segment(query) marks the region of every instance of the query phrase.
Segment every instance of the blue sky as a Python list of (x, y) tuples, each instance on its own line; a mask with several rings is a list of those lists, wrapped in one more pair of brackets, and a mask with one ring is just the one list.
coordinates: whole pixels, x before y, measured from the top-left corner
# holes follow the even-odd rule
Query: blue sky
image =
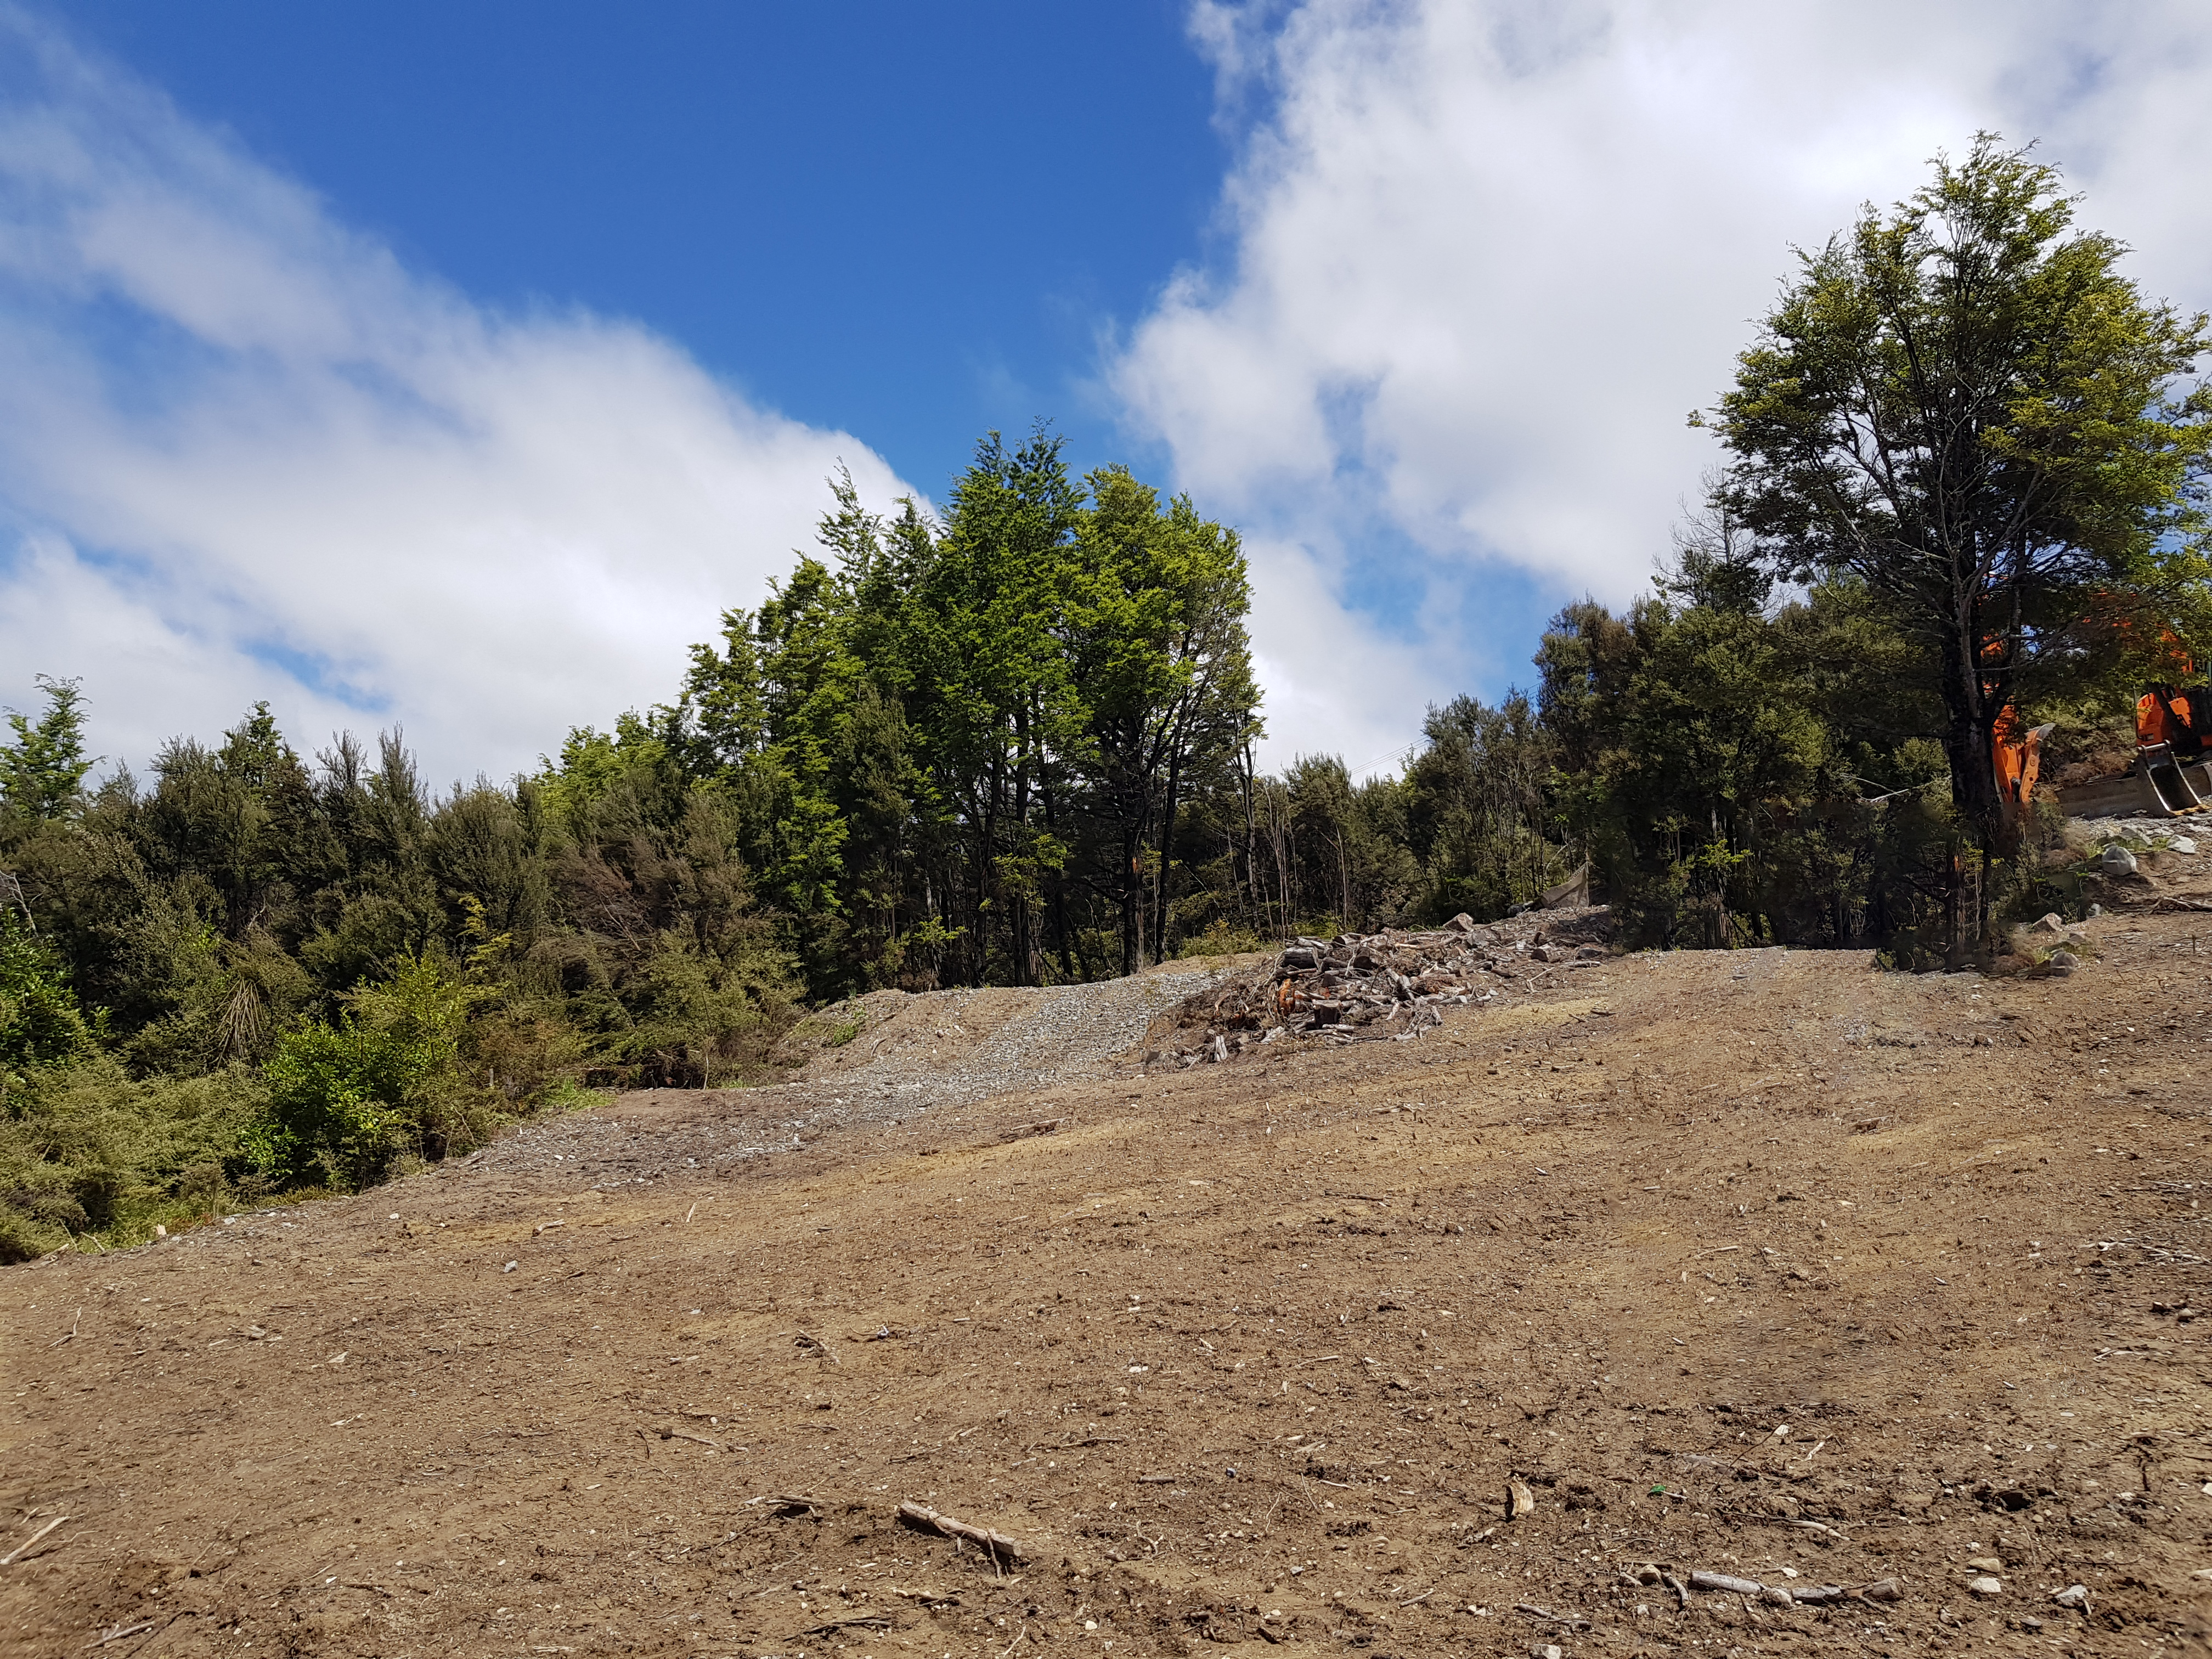
[(1212, 73), (1184, 38), (1184, 7), (1162, 0), (1079, 0), (1072, 3), (661, 3), (645, 9), (556, 1), (281, 4), (273, 0), (74, 0), (64, 13), (76, 35), (163, 87), (191, 116), (228, 127), (253, 155), (319, 191), (349, 222), (493, 306), (575, 305), (646, 323), (758, 401), (799, 421), (859, 433), (905, 477), (937, 495), (983, 430), (1056, 420), (1084, 465), (1133, 456), (1093, 384), (1098, 333), (1139, 318), (1177, 264), (1199, 258), (1231, 149), (1212, 120)]
[(2131, 241), (2144, 287), (2194, 309), (2212, 298), (2212, 210), (2192, 181), (2212, 143), (2212, 14), (2191, 0), (1874, 0), (1788, 7), (1741, 0), (1149, 0), (1030, 6), (325, 3), (0, 0), (0, 706), (29, 707), (36, 672), (82, 677), (101, 753), (137, 766), (173, 732), (215, 733), (264, 696), (299, 744), (399, 724), (440, 780), (526, 768), (567, 730), (668, 696), (689, 643), (789, 565), (842, 459), (871, 501), (941, 494), (981, 431), (1054, 419), (1080, 466), (1121, 459), (1244, 532), (1272, 763), (1328, 750), (1366, 770), (1406, 750), (1429, 703), (1524, 682), (1542, 617), (1583, 592), (1620, 605), (1641, 592), (1714, 452), (1682, 417), (1716, 397), (1792, 256), (1925, 179), (1929, 157), (1985, 128), (2039, 143), (2086, 195), (2085, 222)]

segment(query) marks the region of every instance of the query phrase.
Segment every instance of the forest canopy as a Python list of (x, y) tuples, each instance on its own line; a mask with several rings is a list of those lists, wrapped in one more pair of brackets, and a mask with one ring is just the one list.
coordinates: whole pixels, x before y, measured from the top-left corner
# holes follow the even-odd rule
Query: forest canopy
[(2075, 232), (2055, 174), (1986, 138), (1918, 197), (1806, 257), (1710, 420), (1733, 459), (1631, 605), (1567, 604), (1536, 642), (1528, 688), (1432, 707), (1401, 770), (1361, 779), (1328, 755), (1261, 770), (1262, 713), (1247, 630), (1252, 580), (1236, 530), (1115, 466), (1074, 476), (1052, 433), (982, 440), (937, 517), (910, 499), (878, 514), (835, 477), (814, 545), (753, 605), (708, 620), (663, 702), (571, 731), (530, 775), (433, 792), (397, 731), (301, 752), (261, 703), (216, 740), (175, 737), (141, 776), (87, 753), (83, 684), (52, 678), (0, 744), (0, 1261), (147, 1230), (268, 1193), (350, 1188), (481, 1143), (503, 1120), (631, 1085), (718, 1086), (773, 1075), (781, 1039), (805, 1012), (878, 989), (1069, 983), (1305, 934), (1497, 916), (1586, 878), (1631, 946), (1866, 945), (1900, 968), (1987, 957), (2010, 916), (2074, 903), (2047, 801), (2000, 823), (1984, 784), (2000, 722), (2045, 724), (2044, 775), (2062, 781), (2126, 763), (2145, 639), (2202, 659), (2209, 629), (2203, 494), (2211, 415), (2193, 373), (2207, 325), (2146, 301), (2114, 274), (2117, 245)]

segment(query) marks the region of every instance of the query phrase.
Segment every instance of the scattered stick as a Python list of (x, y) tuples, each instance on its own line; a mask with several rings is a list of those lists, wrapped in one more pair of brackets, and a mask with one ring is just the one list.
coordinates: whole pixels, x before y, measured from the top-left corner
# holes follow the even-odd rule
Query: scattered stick
[(1173, 1484), (1181, 1478), (1175, 1474), (1158, 1474), (1140, 1475), (1135, 1478), (1138, 1484)]
[(881, 1615), (858, 1615), (810, 1627), (799, 1633), (808, 1636), (826, 1637), (842, 1630), (851, 1628), (887, 1629), (891, 1627), (891, 1620)]
[(901, 1503), (897, 1513), (899, 1518), (924, 1529), (933, 1531), (954, 1540), (965, 1540), (983, 1547), (995, 1561), (1002, 1555), (1018, 1561), (1026, 1559), (1029, 1552), (1019, 1541), (1005, 1534), (959, 1521), (926, 1504), (910, 1500)]
[(1670, 1573), (1662, 1573), (1662, 1582), (1677, 1595), (1680, 1607), (1686, 1611), (1691, 1602), (1688, 1589), (1680, 1579)]
[(1025, 1622), (1013, 1639), (1000, 1654), (1000, 1659), (1006, 1659), (1027, 1636)]
[(724, 1449), (720, 1443), (708, 1437), (681, 1431), (670, 1430), (663, 1431), (663, 1438), (680, 1438), (706, 1446), (713, 1452), (719, 1452)]
[(1693, 1253), (1693, 1260), (1711, 1255), (1739, 1251), (1743, 1247), (1732, 1245), (1724, 1247), (1717, 1247)]
[(842, 1364), (834, 1352), (821, 1339), (807, 1332), (800, 1331), (795, 1334), (794, 1346), (817, 1352), (833, 1364)]
[(915, 1600), (926, 1607), (959, 1605), (957, 1595), (948, 1595), (920, 1589), (901, 1589), (892, 1586), (892, 1594), (902, 1598)]
[(564, 1219), (556, 1219), (539, 1224), (533, 1231), (533, 1237), (541, 1235), (550, 1229), (565, 1226)]
[(781, 1516), (801, 1514), (813, 1515), (818, 1512), (817, 1501), (808, 1497), (786, 1493), (763, 1494), (746, 1501), (747, 1507), (765, 1504), (775, 1505), (774, 1513)]
[[(1856, 1600), (1872, 1602), (1900, 1601), (1904, 1593), (1894, 1578), (1885, 1578), (1853, 1587), (1837, 1585), (1793, 1587), (1772, 1586), (1732, 1575), (1699, 1571), (1690, 1574), (1687, 1587), (1703, 1591), (1739, 1595), (1749, 1601), (1765, 1601), (1779, 1605), (1817, 1605)], [(1685, 1608), (1688, 1604), (1687, 1592), (1673, 1575), (1664, 1575), (1664, 1583), (1675, 1590)]]
[(77, 1334), (78, 1327), (81, 1322), (82, 1307), (79, 1308), (73, 1320), (71, 1330), (49, 1345), (52, 1347), (58, 1347), (73, 1340)]
[(36, 1533), (5, 1556), (0, 1556), (0, 1568), (9, 1565), (68, 1520), (68, 1516), (60, 1516), (49, 1522)]
[(137, 1633), (154, 1628), (154, 1621), (149, 1620), (125, 1627), (118, 1627), (98, 1638), (88, 1644), (88, 1649), (95, 1649)]
[(1586, 1631), (1592, 1627), (1589, 1620), (1577, 1615), (1560, 1615), (1533, 1604), (1517, 1603), (1513, 1606), (1515, 1611), (1542, 1621), (1562, 1625), (1577, 1631)]
[(1788, 1523), (1794, 1526), (1819, 1532), (1837, 1539), (1840, 1541), (1848, 1541), (1844, 1534), (1836, 1528), (1820, 1522), (1808, 1520), (1796, 1520)]
[(1401, 1601), (1397, 1604), (1401, 1607), (1411, 1607), (1428, 1599), (1435, 1594), (1433, 1588), (1419, 1595)]
[(1693, 1571), (1689, 1579), (1691, 1588), (1697, 1590), (1724, 1592), (1755, 1598), (1765, 1593), (1765, 1587), (1757, 1581), (1720, 1573)]

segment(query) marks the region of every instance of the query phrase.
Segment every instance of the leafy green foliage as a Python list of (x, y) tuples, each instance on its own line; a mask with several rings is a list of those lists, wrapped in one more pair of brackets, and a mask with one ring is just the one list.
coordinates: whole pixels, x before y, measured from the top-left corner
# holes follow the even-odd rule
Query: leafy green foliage
[(1917, 690), (1939, 701), (1954, 804), (1982, 848), (2009, 853), (2021, 825), (2000, 797), (1990, 765), (1994, 730), (2008, 712), (2059, 692), (2138, 645), (2172, 631), (2202, 655), (2207, 574), (2204, 487), (2212, 463), (2212, 390), (2190, 378), (2212, 340), (2212, 322), (2145, 300), (2117, 268), (2126, 250), (2108, 236), (2073, 230), (2075, 198), (2063, 196), (2057, 173), (1984, 133), (1962, 162), (1938, 160), (1933, 181), (1887, 216), (1873, 211), (1802, 263), (1711, 420), (1736, 460), (1715, 498), (1755, 539), (1765, 568), (1784, 576), (1849, 575), (1884, 606), (1889, 625), (1921, 648), (1908, 665)]
[(15, 910), (0, 908), (0, 1099), (4, 1099), (9, 1083), (8, 1073), (16, 1067), (60, 1061), (85, 1052), (92, 1046), (91, 1031), (55, 957)]
[(483, 1092), (463, 1074), (462, 1050), (469, 1007), (483, 994), (459, 981), (438, 960), (410, 955), (402, 957), (390, 979), (352, 991), (336, 1020), (308, 1022), (283, 1034), (263, 1070), (268, 1090), (268, 1110), (245, 1133), (243, 1153), (264, 1176), (295, 1183), (311, 1177), (334, 1188), (357, 1187), (380, 1178), (394, 1159), (410, 1153), (434, 1158), (477, 1143), (495, 1121)]
[(97, 762), (83, 752), (83, 704), (79, 681), (39, 675), (35, 681), (46, 695), (48, 708), (36, 720), (13, 712), (6, 717), (15, 741), (0, 746), (0, 809), (35, 819), (52, 820), (67, 817), (79, 804), (83, 777)]

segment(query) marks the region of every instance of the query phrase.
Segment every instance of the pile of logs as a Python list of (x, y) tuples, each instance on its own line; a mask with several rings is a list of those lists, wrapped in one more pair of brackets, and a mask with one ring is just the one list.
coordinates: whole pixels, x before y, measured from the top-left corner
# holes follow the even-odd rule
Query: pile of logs
[(1441, 1022), (1443, 1007), (1487, 1001), (1558, 983), (1558, 973), (1603, 959), (1607, 947), (1594, 941), (1604, 933), (1602, 906), (1566, 916), (1548, 915), (1485, 927), (1462, 914), (1440, 929), (1293, 939), (1271, 967), (1236, 975), (1192, 996), (1178, 1009), (1168, 1042), (1146, 1054), (1146, 1064), (1216, 1062), (1254, 1047), (1288, 1037), (1331, 1042), (1408, 1041)]

